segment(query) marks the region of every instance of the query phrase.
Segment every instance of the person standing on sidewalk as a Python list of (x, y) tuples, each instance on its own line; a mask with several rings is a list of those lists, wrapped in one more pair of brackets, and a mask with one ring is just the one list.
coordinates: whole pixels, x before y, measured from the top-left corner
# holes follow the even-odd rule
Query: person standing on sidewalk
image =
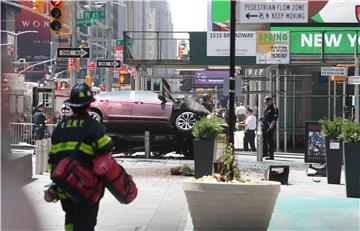
[(36, 111), (33, 116), (33, 121), (35, 128), (35, 140), (41, 140), (45, 138), (46, 125), (47, 121), (45, 113), (44, 114), (45, 108), (43, 103), (39, 103), (36, 107)]
[[(90, 108), (90, 104), (95, 100), (88, 85), (84, 84), (77, 84), (72, 88), (69, 99), (63, 102), (72, 109), (73, 114), (60, 121), (54, 131), (52, 137), (52, 143), (49, 155), (49, 168), (52, 174), (58, 163), (65, 158), (70, 157), (74, 158), (90, 169), (93, 169), (93, 159), (98, 156), (110, 153), (113, 148), (113, 143), (110, 137), (105, 134), (105, 128), (88, 114)], [(80, 204), (72, 200), (59, 188), (55, 186), (59, 200), (65, 213), (65, 231), (93, 231), (96, 224), (100, 200), (94, 204)], [(102, 193), (105, 191), (103, 187)]]
[(274, 132), (276, 128), (276, 124), (278, 117), (278, 108), (274, 105), (271, 97), (267, 95), (264, 99), (264, 102), (266, 105), (264, 113), (264, 117), (262, 118), (262, 122), (263, 144), (263, 157), (269, 157), (265, 159), (274, 160)]
[(244, 151), (248, 151), (249, 150), (248, 145), (250, 142), (251, 151), (256, 152), (255, 141), (256, 121), (257, 123), (256, 117), (257, 116), (253, 115), (253, 111), (252, 109), (248, 107), (246, 110), (245, 115), (246, 113), (245, 126), (243, 142), (244, 146)]

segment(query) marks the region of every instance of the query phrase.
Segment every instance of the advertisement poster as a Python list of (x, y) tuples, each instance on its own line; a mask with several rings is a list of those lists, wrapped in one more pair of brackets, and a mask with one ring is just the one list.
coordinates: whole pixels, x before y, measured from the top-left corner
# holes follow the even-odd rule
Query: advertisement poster
[(321, 133), (322, 128), (321, 124), (319, 122), (313, 121), (307, 121), (305, 124), (306, 129), (305, 138), (305, 162), (310, 163), (325, 163), (326, 161), (326, 149), (325, 138), (322, 132)]
[(220, 70), (218, 71), (195, 71), (195, 82), (194, 80), (195, 85), (223, 85), (224, 79), (225, 78), (229, 76), (229, 71)]
[[(230, 32), (207, 32), (207, 56), (229, 56), (230, 50)], [(256, 56), (256, 32), (251, 32), (242, 31), (240, 32), (236, 32), (236, 56)]]
[(290, 52), (292, 54), (321, 54), (322, 46), (324, 46), (324, 54), (354, 54), (356, 49), (360, 50), (360, 27), (312, 27), (271, 27), (271, 31), (290, 31), (290, 37), (291, 41)]
[(289, 32), (279, 32), (258, 31), (256, 34), (256, 64), (290, 64), (290, 54), (289, 49), (290, 39)]

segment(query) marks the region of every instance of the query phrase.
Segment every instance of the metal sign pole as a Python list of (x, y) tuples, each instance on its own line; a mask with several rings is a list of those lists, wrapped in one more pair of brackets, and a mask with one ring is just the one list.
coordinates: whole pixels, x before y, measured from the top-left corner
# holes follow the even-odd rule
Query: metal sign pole
[[(77, 1), (72, 1), (72, 43), (71, 41), (72, 47), (76, 47), (76, 36), (77, 32), (76, 27), (76, 5)], [(70, 90), (76, 83), (76, 68), (73, 68), (70, 72)]]
[[(355, 88), (354, 92), (355, 91), (354, 93), (355, 97), (355, 121), (358, 122), (359, 122), (359, 85), (355, 85), (354, 90)], [(355, 76), (359, 76), (359, 58), (357, 55), (355, 58), (355, 74), (354, 74)]]

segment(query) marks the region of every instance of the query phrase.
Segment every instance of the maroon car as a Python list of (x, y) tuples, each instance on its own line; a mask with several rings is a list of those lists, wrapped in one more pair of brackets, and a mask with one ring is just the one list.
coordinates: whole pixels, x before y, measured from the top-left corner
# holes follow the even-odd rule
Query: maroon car
[(96, 101), (91, 104), (91, 110), (90, 114), (100, 122), (102, 122), (108, 129), (120, 131), (139, 132), (146, 130), (155, 131), (162, 130), (166, 130), (174, 128), (178, 131), (183, 132), (190, 132), (194, 125), (195, 121), (199, 118), (207, 115), (210, 112), (197, 102), (191, 98), (187, 97), (177, 102), (160, 94), (149, 91), (125, 91), (109, 92), (101, 93), (95, 96)]

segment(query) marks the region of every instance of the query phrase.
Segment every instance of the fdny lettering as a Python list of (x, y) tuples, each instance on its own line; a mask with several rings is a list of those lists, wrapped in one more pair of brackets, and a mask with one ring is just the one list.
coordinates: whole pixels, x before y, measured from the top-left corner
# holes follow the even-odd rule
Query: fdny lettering
[(73, 128), (82, 127), (84, 123), (84, 120), (74, 119), (68, 119), (70, 120), (62, 121), (60, 127), (61, 128)]

